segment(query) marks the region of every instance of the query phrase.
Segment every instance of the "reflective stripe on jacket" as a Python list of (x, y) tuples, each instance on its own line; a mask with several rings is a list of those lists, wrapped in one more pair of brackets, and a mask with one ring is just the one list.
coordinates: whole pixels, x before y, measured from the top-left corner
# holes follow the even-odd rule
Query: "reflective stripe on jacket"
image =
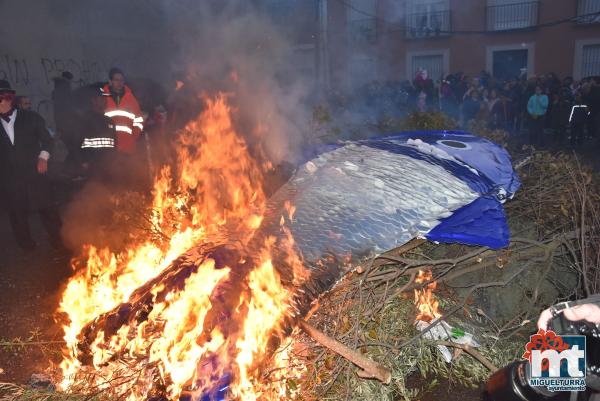
[(578, 123), (584, 121), (586, 117), (590, 114), (590, 112), (587, 105), (583, 104), (577, 104), (572, 107), (572, 108), (569, 119), (569, 123), (573, 123), (573, 120)]
[(115, 140), (112, 138), (84, 138), (83, 143), (82, 141), (81, 147), (82, 149), (91, 148), (114, 148), (115, 146)]

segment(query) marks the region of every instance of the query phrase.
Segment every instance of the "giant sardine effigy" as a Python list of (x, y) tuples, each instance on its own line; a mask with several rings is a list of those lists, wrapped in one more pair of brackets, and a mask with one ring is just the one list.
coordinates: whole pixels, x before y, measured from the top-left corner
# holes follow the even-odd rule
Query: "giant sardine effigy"
[[(245, 288), (244, 281), (247, 274), (257, 263), (254, 252), (269, 237), (293, 236), (295, 247), (311, 277), (296, 288), (283, 255), (275, 265), (285, 286), (296, 293), (297, 302), (295, 314), (301, 314), (309, 303), (332, 286), (347, 270), (341, 261), (347, 259), (356, 262), (401, 245), (415, 238), (425, 238), (432, 241), (503, 248), (508, 245), (510, 235), (502, 204), (514, 195), (520, 184), (506, 151), (494, 143), (468, 133), (451, 131), (412, 132), (321, 147), (311, 159), (299, 166), (291, 178), (268, 201), (266, 215), (254, 239), (244, 244), (230, 238), (199, 246), (182, 255), (160, 274), (136, 290), (127, 301), (113, 310), (98, 317), (80, 332), (79, 360), (90, 364), (89, 347), (101, 331), (107, 340), (125, 325), (142, 326), (155, 303), (162, 301), (168, 292), (184, 286), (187, 278), (209, 258), (213, 260), (217, 269), (223, 266), (235, 266), (229, 277), (218, 285), (211, 297), (213, 306), (205, 320), (203, 333), (211, 333), (211, 327), (217, 327), (226, 337), (241, 329), (235, 315), (239, 309), (239, 295)], [(211, 336), (204, 334), (197, 343), (209, 341)], [(219, 374), (228, 374), (227, 367), (220, 367)], [(287, 213), (290, 203), (295, 209), (295, 213)]]

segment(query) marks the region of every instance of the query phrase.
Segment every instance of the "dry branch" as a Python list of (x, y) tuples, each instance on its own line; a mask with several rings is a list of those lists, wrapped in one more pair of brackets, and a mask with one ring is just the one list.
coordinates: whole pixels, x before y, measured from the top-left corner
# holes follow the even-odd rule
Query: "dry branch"
[(314, 340), (320, 344), (345, 358), (363, 370), (356, 372), (360, 378), (374, 378), (386, 384), (391, 383), (391, 371), (378, 363), (373, 361), (356, 351), (351, 349), (315, 328), (305, 321), (301, 320), (298, 325)]
[(446, 341), (436, 341), (434, 344), (447, 346), (457, 348), (465, 351), (491, 371), (493, 373), (499, 369), (480, 353), (468, 345), (464, 344), (458, 344), (454, 342)]

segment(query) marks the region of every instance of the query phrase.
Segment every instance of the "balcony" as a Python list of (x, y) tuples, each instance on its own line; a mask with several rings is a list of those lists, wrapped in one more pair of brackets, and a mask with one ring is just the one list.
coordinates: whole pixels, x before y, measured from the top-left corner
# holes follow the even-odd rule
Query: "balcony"
[(443, 36), (449, 35), (451, 30), (451, 14), (449, 10), (445, 11), (436, 11), (421, 13), (408, 14), (406, 17), (406, 34), (407, 38), (423, 38)]
[(537, 25), (539, 12), (539, 1), (531, 1), (527, 2), (488, 6), (487, 9), (487, 31), (503, 31), (519, 29), (525, 29)]
[(600, 0), (578, 0), (577, 9), (577, 24), (585, 24), (600, 23)]
[(376, 41), (377, 37), (377, 24), (375, 18), (368, 18), (364, 19), (360, 19), (348, 21), (348, 27), (349, 37), (352, 43), (372, 43)]

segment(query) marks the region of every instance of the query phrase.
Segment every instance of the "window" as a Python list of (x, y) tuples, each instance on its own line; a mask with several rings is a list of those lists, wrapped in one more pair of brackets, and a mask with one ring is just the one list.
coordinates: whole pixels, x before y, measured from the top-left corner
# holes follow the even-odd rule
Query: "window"
[(594, 45), (584, 45), (582, 49), (581, 72), (581, 77), (584, 78), (586, 77), (600, 75), (600, 44), (596, 44)]
[(578, 0), (578, 6), (577, 13), (578, 17), (578, 22), (583, 24), (590, 23), (595, 23), (600, 22), (600, 15), (591, 15), (589, 14), (600, 13), (600, 0)]
[(499, 79), (512, 79), (518, 77), (525, 76), (529, 77), (535, 74), (535, 42), (517, 43), (508, 45), (494, 46), (486, 46), (486, 65), (485, 70), (491, 72), (493, 76)]
[(493, 51), (492, 58), (492, 73), (495, 78), (503, 80), (507, 80), (519, 77), (526, 73), (528, 69), (528, 50), (519, 48), (520, 49), (504, 50), (499, 50)]
[(487, 29), (491, 31), (498, 31), (527, 28), (536, 25), (538, 21), (538, 17), (539, 1), (509, 0), (489, 0), (487, 10)]
[(377, 12), (376, 5), (376, 0), (347, 0), (349, 5), (346, 7), (347, 13), (347, 20), (349, 36), (352, 42), (375, 42), (377, 35), (377, 22), (375, 17)]
[(293, 44), (314, 42), (313, 34), (318, 29), (317, 22), (317, 10), (315, 3), (302, 0), (262, 0), (260, 4), (264, 13), (272, 19), (273, 24), (277, 27), (279, 32), (283, 33)]
[(432, 36), (447, 35), (451, 29), (451, 23), (449, 6), (448, 1), (432, 0), (412, 0), (407, 3), (406, 32), (408, 37), (415, 38), (427, 37)]
[(410, 78), (413, 80), (417, 73), (421, 69), (426, 70), (428, 74), (428, 78), (430, 78), (435, 81), (439, 79), (445, 75), (444, 64), (444, 54), (433, 54), (431, 55), (416, 55), (412, 56), (411, 67), (411, 74)]

